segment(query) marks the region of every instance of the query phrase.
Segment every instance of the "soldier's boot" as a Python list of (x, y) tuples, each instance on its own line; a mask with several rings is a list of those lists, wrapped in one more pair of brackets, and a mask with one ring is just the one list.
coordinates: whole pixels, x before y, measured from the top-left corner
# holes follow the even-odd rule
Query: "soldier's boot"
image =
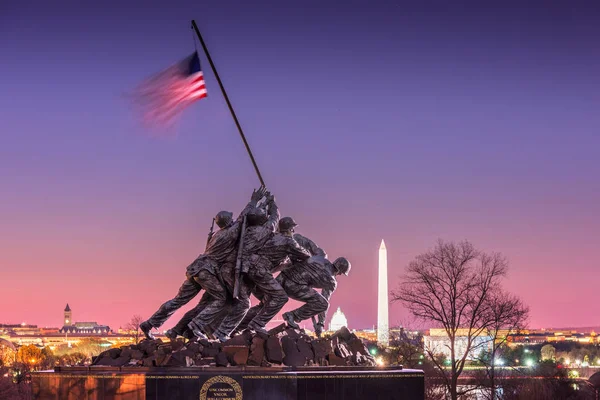
[(258, 325), (258, 324), (253, 321), (248, 325), (248, 329), (249, 329), (257, 333), (261, 333), (267, 335), (268, 335), (268, 331), (263, 327)]
[(284, 320), (288, 325), (290, 327), (296, 329), (300, 329), (300, 326), (297, 324), (293, 315), (291, 312), (287, 312), (282, 315)]
[(218, 341), (222, 343), (230, 339), (230, 337), (229, 336), (218, 331), (214, 331), (213, 335)]
[(141, 323), (139, 327), (140, 329), (148, 340), (153, 340), (156, 338), (152, 335), (151, 331), (153, 328), (153, 326), (147, 321), (145, 321)]
[(193, 329), (192, 332), (192, 333), (197, 340), (208, 340), (208, 336), (206, 335), (201, 331), (197, 329)]
[(234, 337), (239, 335), (247, 331), (250, 332), (250, 329), (248, 328), (240, 330), (236, 329), (230, 334), (230, 337)]
[(174, 341), (178, 337), (178, 333), (176, 332), (172, 329), (168, 329), (165, 333), (165, 336), (171, 340)]
[(197, 326), (194, 322), (190, 322), (188, 325), (189, 329), (191, 330), (194, 336), (198, 339), (203, 340), (201, 339), (208, 340), (208, 336), (201, 331), (200, 327)]
[(195, 337), (192, 331), (189, 328), (185, 330), (182, 335), (185, 339), (191, 340), (195, 339)]

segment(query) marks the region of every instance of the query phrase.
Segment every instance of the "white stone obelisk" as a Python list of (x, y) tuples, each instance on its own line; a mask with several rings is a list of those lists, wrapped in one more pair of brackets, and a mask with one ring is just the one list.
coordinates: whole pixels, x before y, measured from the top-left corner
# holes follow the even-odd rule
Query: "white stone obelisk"
[(389, 326), (388, 303), (388, 290), (387, 267), (387, 250), (383, 238), (379, 250), (378, 302), (378, 312), (377, 335), (377, 343), (381, 346), (389, 346)]

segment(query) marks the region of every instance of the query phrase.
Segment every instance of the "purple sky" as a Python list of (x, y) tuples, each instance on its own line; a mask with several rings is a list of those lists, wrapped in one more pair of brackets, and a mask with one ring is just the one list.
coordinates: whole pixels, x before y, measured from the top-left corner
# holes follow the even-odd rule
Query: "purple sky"
[[(171, 138), (150, 138), (131, 112), (125, 94), (146, 77), (194, 51), (190, 19), (197, 20), (269, 187), (276, 195), (283, 214), (293, 216), (300, 224), (298, 231), (316, 240), (333, 258), (344, 255), (354, 264), (351, 276), (341, 278), (331, 306), (345, 310), (351, 328), (371, 327), (376, 321), (377, 253), (382, 237), (387, 241), (391, 289), (409, 261), (435, 244), (436, 239), (469, 240), (482, 249), (504, 252), (512, 264), (506, 287), (531, 306), (531, 326), (600, 325), (590, 306), (597, 303), (600, 224), (600, 185), (598, 159), (600, 144), (600, 7), (593, 1), (527, 3), (527, 8), (504, 2), (495, 8), (475, 2), (428, 2), (428, 6), (387, 1), (314, 1), (278, 1), (160, 2), (22, 2), (7, 0), (0, 7), (0, 268), (2, 273), (0, 322), (26, 322), (52, 326), (60, 325), (65, 302), (71, 305), (74, 320), (95, 320), (118, 328), (134, 314), (148, 316), (163, 302), (174, 295), (184, 276), (184, 269), (203, 248), (212, 215), (224, 208), (239, 213), (258, 183), (207, 61), (201, 54), (210, 96), (187, 110)], [(390, 323), (407, 322), (407, 314), (399, 304), (390, 307)]]

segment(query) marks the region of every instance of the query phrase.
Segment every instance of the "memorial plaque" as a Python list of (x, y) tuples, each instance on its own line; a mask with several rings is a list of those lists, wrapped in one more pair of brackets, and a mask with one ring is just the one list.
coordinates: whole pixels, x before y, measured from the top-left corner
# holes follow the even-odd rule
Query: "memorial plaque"
[(239, 383), (234, 379), (227, 376), (220, 375), (209, 378), (202, 386), (200, 392), (200, 400), (242, 400), (243, 398), (242, 389)]

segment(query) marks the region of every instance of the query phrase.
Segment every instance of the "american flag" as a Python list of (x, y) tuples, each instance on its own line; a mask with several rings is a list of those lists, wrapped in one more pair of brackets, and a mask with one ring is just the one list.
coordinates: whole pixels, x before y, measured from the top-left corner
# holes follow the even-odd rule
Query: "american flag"
[(170, 124), (188, 106), (198, 100), (207, 97), (207, 92), (198, 54), (195, 52), (179, 62), (144, 81), (137, 89), (135, 95), (135, 101), (142, 109), (146, 123), (160, 125)]

